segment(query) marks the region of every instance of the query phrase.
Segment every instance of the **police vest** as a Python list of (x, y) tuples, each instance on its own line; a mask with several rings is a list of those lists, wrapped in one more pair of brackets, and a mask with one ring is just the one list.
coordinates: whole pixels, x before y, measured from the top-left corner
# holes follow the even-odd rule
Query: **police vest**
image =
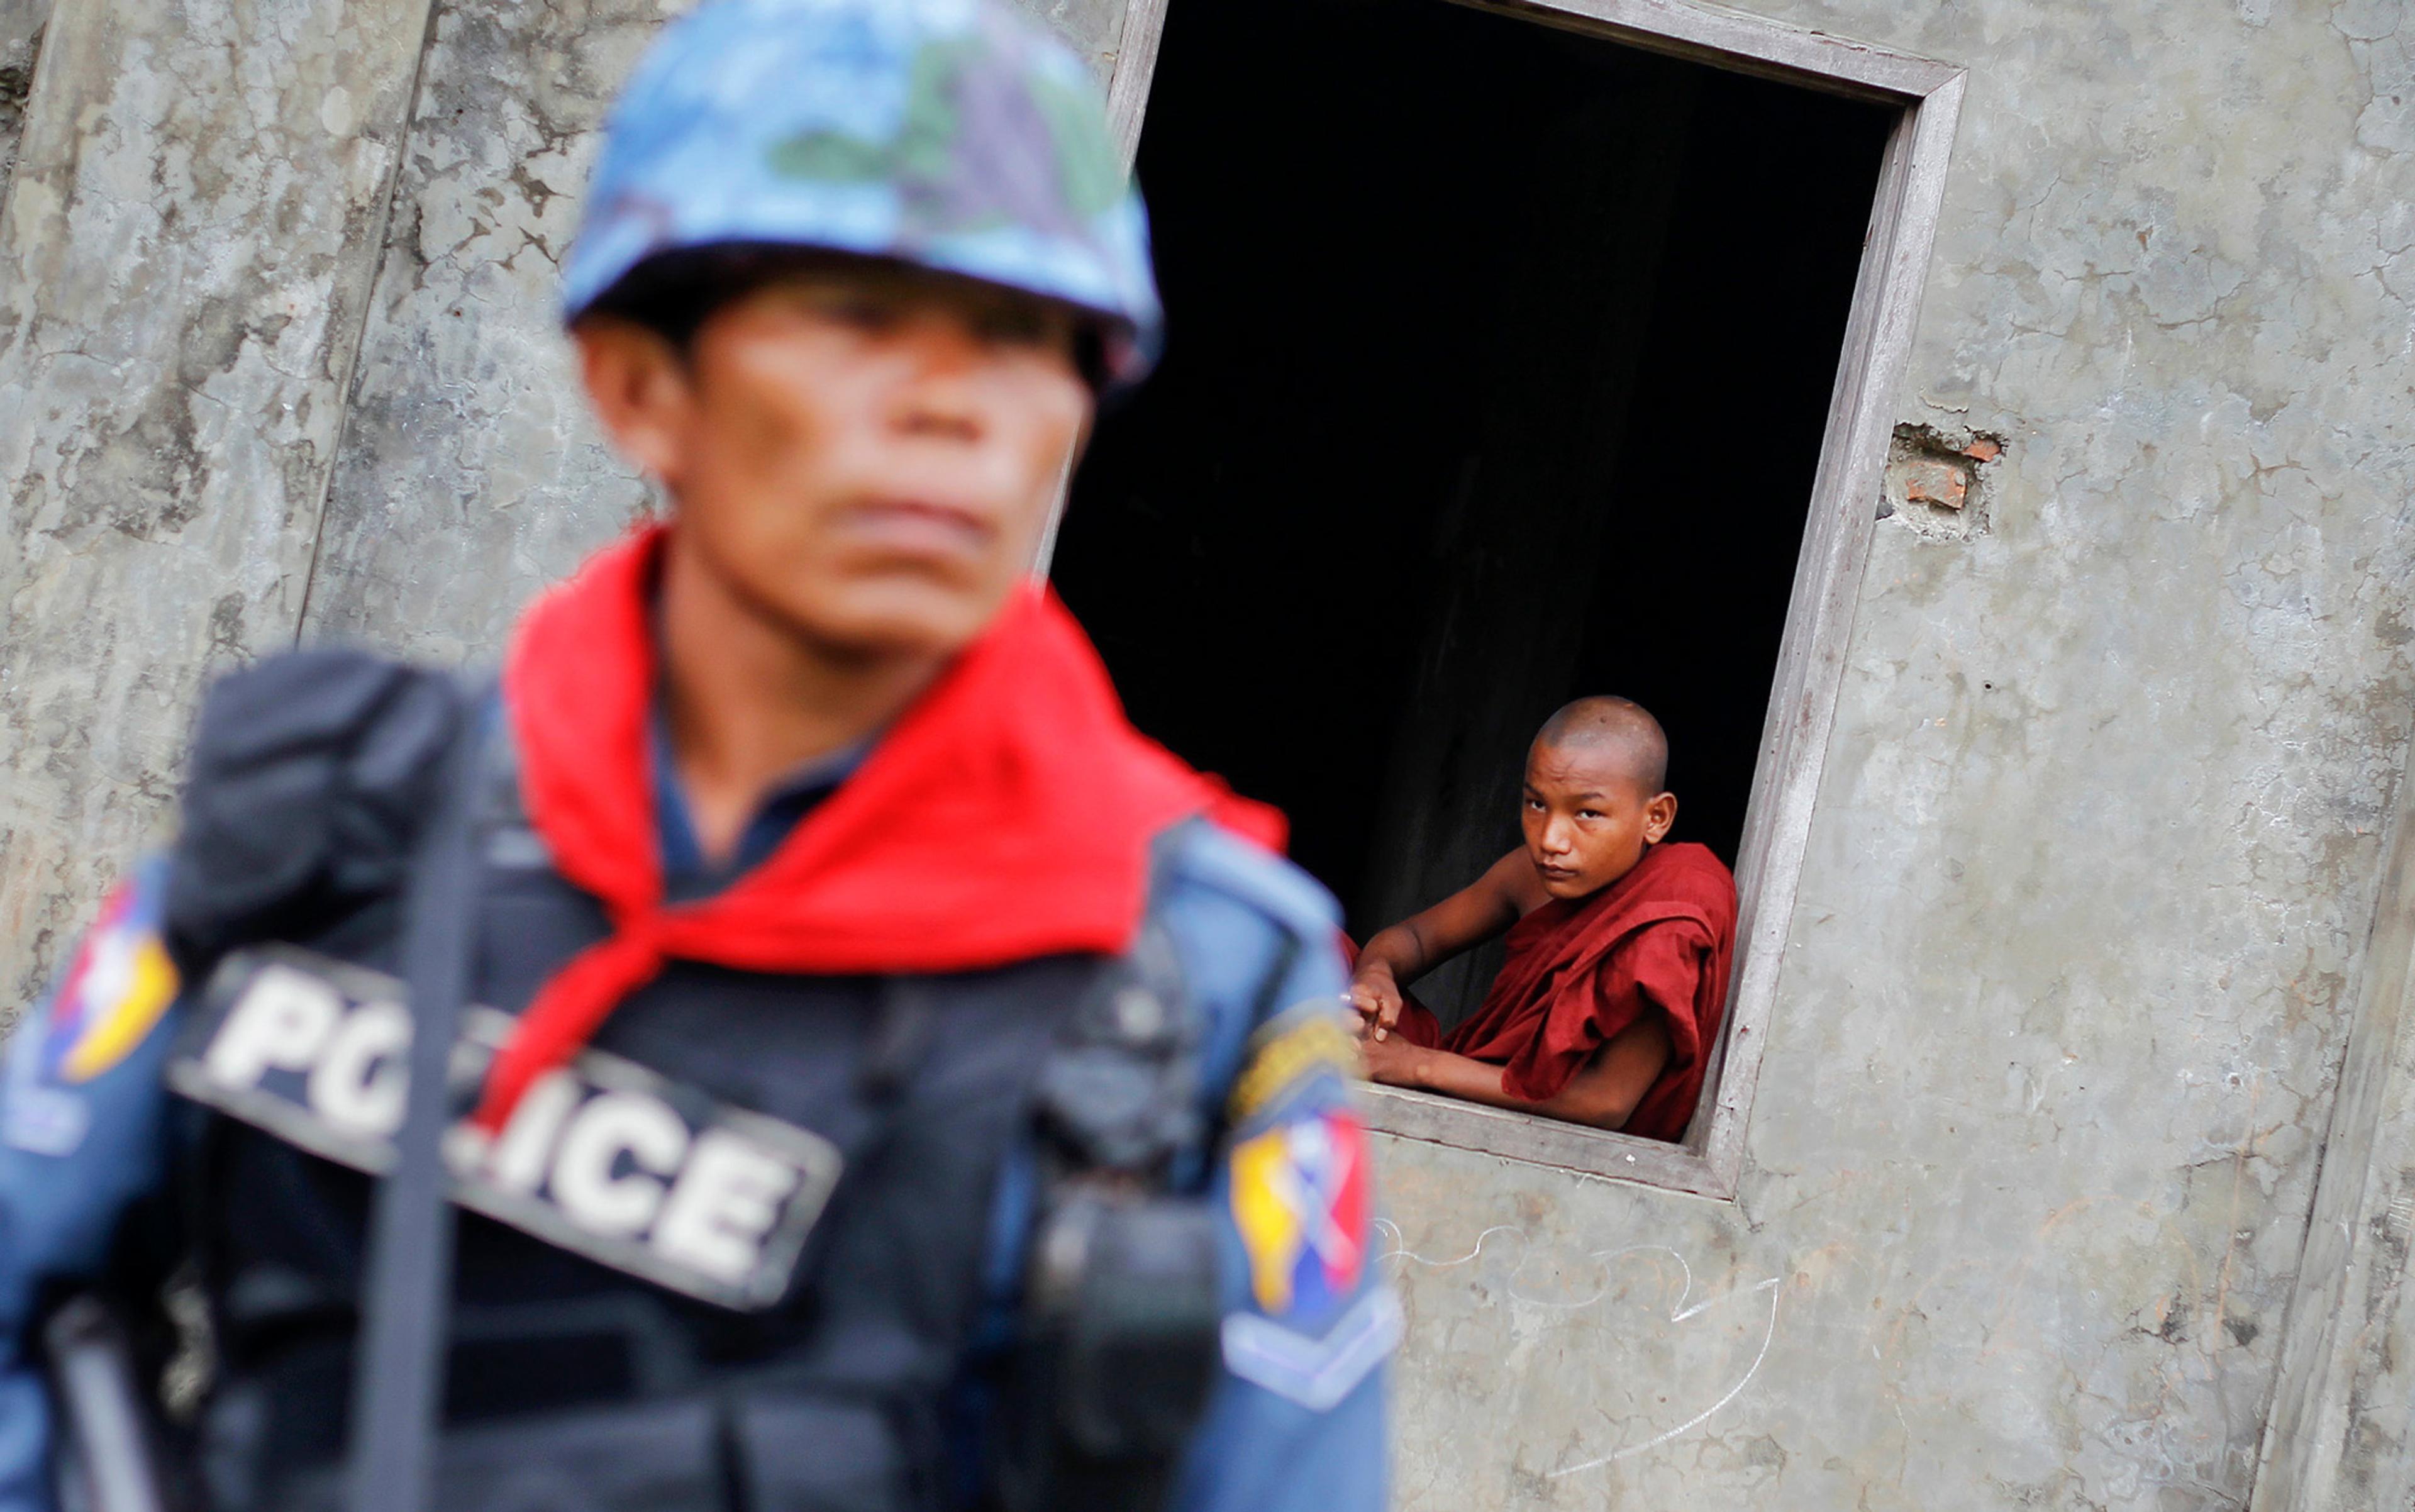
[[(961, 1404), (1033, 1388), (1010, 1364), (968, 1365), (1000, 1279), (986, 1274), (1002, 1172), (1052, 1119), (1055, 1166), (1134, 1160), (1161, 1183), (1166, 1146), (1199, 1137), (1190, 1068), (1199, 1031), (1160, 959), (1044, 958), (982, 973), (916, 979), (777, 977), (676, 961), (616, 1009), (580, 1061), (532, 1087), (501, 1138), (453, 1161), (461, 1205), (436, 1504), (451, 1512), (625, 1507), (652, 1512), (893, 1512), (989, 1502), (990, 1488), (963, 1478)], [(338, 1507), (372, 1176), (400, 1113), (395, 1072), (410, 1023), (395, 987), (403, 854), (451, 687), (365, 658), (316, 656), (265, 666), (204, 717), (169, 891), (170, 936), (183, 965), (209, 973), (172, 1064), (171, 1084), (209, 1112), (182, 1186), (212, 1312), (218, 1364), (191, 1456), (207, 1505), (240, 1511)], [(608, 932), (596, 903), (555, 874), (502, 774), (481, 876), (472, 1010), (456, 1066), (469, 1074), (551, 972)]]

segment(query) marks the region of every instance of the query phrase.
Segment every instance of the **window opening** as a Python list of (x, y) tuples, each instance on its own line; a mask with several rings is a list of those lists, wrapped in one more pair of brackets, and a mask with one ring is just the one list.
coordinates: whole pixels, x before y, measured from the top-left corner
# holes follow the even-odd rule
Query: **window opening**
[[(1138, 154), (1174, 326), (1160, 375), (1104, 426), (1075, 483), (1052, 576), (1105, 655), (1139, 726), (1293, 816), (1295, 857), (1337, 892), (1359, 938), (1463, 886), (1518, 841), (1516, 800), (1525, 744), (1550, 710), (1582, 693), (1624, 693), (1655, 711), (1671, 735), (1678, 839), (1701, 840), (1735, 865), (1871, 210), (1899, 106), (1811, 90), (1439, 0), (1178, 0), (1170, 8)], [(1449, 1022), (1475, 1007), (1499, 963), (1498, 944), (1422, 979), (1418, 995)]]

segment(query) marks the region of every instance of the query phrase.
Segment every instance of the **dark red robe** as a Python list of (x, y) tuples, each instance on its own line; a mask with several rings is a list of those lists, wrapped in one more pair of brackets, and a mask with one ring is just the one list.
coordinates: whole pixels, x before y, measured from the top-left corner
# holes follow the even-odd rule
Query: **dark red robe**
[(1503, 1088), (1522, 1100), (1542, 1100), (1557, 1095), (1607, 1040), (1652, 1012), (1664, 1019), (1672, 1044), (1671, 1060), (1632, 1113), (1623, 1131), (1670, 1142), (1682, 1139), (1702, 1086), (1728, 993), (1736, 913), (1735, 884), (1727, 867), (1706, 847), (1694, 843), (1654, 846), (1629, 874), (1587, 899), (1548, 902), (1518, 921), (1506, 935), (1507, 959), (1477, 1011), (1446, 1035), (1429, 1011), (1410, 1000), (1399, 1027), (1409, 1041), (1504, 1066)]

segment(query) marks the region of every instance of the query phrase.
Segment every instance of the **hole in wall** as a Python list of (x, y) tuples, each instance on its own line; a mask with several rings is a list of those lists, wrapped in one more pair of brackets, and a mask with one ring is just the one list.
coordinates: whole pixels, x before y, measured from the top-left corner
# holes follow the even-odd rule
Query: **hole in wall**
[(2005, 453), (2006, 438), (1997, 433), (1969, 429), (1946, 430), (1926, 425), (1901, 424), (1895, 428), (1878, 515), (1882, 520), (1893, 519), (1923, 540), (1948, 541), (1987, 533), (1989, 528), (1988, 473)]

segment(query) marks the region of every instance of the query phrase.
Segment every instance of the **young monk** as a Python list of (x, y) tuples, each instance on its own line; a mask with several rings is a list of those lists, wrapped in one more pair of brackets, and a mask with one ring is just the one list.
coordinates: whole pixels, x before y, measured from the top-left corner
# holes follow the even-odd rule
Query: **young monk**
[[(1666, 788), (1667, 738), (1652, 714), (1624, 697), (1586, 697), (1563, 707), (1545, 724), (1529, 751), (1522, 804), (1524, 841), (1462, 891), (1371, 938), (1358, 956), (1350, 996), (1363, 1018), (1362, 1045), (1370, 1079), (1672, 1142), (1685, 1135), (1727, 996), (1736, 907), (1733, 877), (1704, 846), (1665, 843), (1678, 802)], [(1449, 1032), (1402, 989), (1428, 970), (1507, 931), (1508, 958), (1477, 1012)]]

